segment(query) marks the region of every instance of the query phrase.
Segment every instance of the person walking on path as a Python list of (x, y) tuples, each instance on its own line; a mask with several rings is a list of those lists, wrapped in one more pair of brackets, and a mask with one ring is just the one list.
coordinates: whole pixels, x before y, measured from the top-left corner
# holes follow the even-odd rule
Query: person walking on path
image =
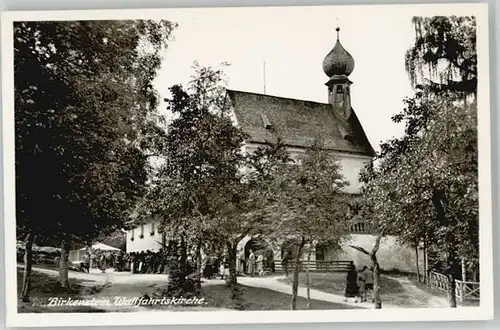
[(291, 257), (291, 252), (287, 246), (283, 252), (282, 264), (285, 274), (286, 277), (288, 277), (288, 266), (289, 260), (290, 260), (292, 256)]
[(366, 295), (365, 280), (363, 270), (362, 268), (358, 273), (357, 271), (357, 279), (358, 293), (355, 299), (355, 302), (364, 302), (365, 300), (364, 298)]
[(219, 270), (220, 274), (220, 278), (223, 279), (229, 278), (228, 277), (229, 273), (228, 272), (229, 270), (227, 260), (225, 256), (220, 263)]
[(245, 252), (243, 247), (239, 253), (239, 273), (240, 275), (244, 275), (245, 273)]
[(358, 275), (353, 262), (351, 261), (348, 271), (347, 270), (346, 285), (345, 296), (344, 301), (346, 301), (347, 302), (349, 298), (354, 298), (355, 302), (357, 302), (358, 291), (359, 291), (357, 280)]
[(99, 264), (102, 273), (105, 273), (107, 267), (107, 263), (106, 256), (103, 254), (101, 254), (100, 259), (100, 266)]
[(373, 286), (374, 284), (373, 273), (372, 269), (371, 269), (366, 266), (364, 266), (363, 270), (363, 274), (365, 289), (363, 299), (365, 301), (367, 301), (367, 295), (369, 291), (370, 293), (372, 298), (372, 302), (374, 302), (373, 295)]
[(241, 275), (241, 253), (238, 249), (236, 259), (236, 273), (237, 275)]
[(257, 272), (259, 275), (260, 277), (263, 273), (263, 254), (261, 253), (259, 253), (256, 262), (257, 268)]
[(254, 277), (255, 272), (255, 268), (256, 258), (254, 254), (253, 250), (250, 249), (250, 251), (248, 263), (248, 271), (251, 277)]
[(91, 251), (90, 260), (90, 268), (93, 269), (98, 268), (96, 267), (97, 265), (97, 259), (96, 255), (94, 251)]

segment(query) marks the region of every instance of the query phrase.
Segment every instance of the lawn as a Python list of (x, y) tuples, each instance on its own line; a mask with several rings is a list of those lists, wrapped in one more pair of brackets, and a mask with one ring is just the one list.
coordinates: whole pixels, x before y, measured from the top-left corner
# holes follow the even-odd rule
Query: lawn
[[(221, 310), (235, 310), (258, 311), (281, 310), (291, 310), (291, 295), (263, 288), (246, 286), (238, 284), (241, 294), (237, 304), (231, 298), (231, 291), (227, 284), (221, 283), (219, 284), (211, 284), (202, 286), (202, 294), (197, 298), (205, 298), (205, 303), (200, 306), (187, 306), (171, 305), (167, 306), (163, 305), (148, 306), (148, 308), (181, 311), (198, 311)], [(311, 310), (326, 310), (349, 309), (357, 309), (347, 305), (315, 300), (311, 300)], [(307, 309), (307, 300), (301, 297), (297, 297), (297, 309), (302, 310)]]
[[(62, 289), (59, 284), (56, 277), (34, 271), (32, 271), (31, 284), (30, 302), (22, 302), (18, 299), (18, 313), (44, 313), (51, 312), (55, 313), (66, 312), (103, 312), (103, 310), (94, 307), (80, 306), (47, 306), (48, 302), (51, 297), (64, 298), (79, 299), (85, 296), (96, 294), (101, 290), (103, 286), (86, 281), (86, 282), (74, 279), (70, 279), (70, 288), (66, 289)], [(21, 292), (22, 286), (23, 270), (18, 268), (17, 271), (17, 293)]]
[[(268, 289), (238, 285), (242, 291), (242, 299), (245, 310), (290, 310), (291, 302), (291, 295), (274, 291)], [(203, 288), (203, 295), (207, 300), (207, 306), (229, 308), (233, 305), (230, 298), (230, 290), (228, 286), (224, 284), (208, 285)], [(354, 309), (354, 307), (347, 305), (315, 300), (311, 300), (311, 310), (323, 310), (346, 309)], [(297, 309), (302, 310), (307, 309), (307, 302), (305, 298), (297, 297)]]
[[(431, 302), (433, 295), (422, 291), (410, 290), (406, 288), (399, 282), (393, 279), (382, 275), (380, 293), (382, 302), (406, 308), (412, 308), (421, 307), (419, 308), (430, 307), (433, 303)], [(311, 288), (325, 292), (343, 296), (345, 292), (346, 282), (346, 273), (310, 273), (310, 278)], [(299, 277), (299, 286), (305, 287), (305, 273), (301, 273)], [(289, 278), (279, 279), (284, 282), (291, 284), (292, 282), (292, 276), (287, 277)]]

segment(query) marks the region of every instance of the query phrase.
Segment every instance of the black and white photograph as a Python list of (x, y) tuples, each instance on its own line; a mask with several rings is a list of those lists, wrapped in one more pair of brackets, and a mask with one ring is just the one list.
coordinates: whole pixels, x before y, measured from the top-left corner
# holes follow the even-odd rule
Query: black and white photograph
[(493, 317), (493, 284), (488, 22), (488, 7), (484, 4), (430, 4), (422, 5), (383, 5), (213, 8), (180, 8), (145, 10), (2, 12), (2, 69), (3, 135), (7, 322), (9, 326), (108, 325), (410, 321), (488, 319)]

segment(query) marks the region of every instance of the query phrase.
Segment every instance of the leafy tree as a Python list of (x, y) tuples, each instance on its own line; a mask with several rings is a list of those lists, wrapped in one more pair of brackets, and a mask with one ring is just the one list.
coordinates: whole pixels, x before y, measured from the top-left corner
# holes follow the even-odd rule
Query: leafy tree
[(218, 69), (203, 67), (195, 63), (194, 67), (195, 75), (186, 89), (179, 85), (170, 87), (171, 97), (168, 101), (169, 109), (176, 117), (169, 126), (162, 155), (163, 159), (152, 184), (153, 186), (146, 200), (144, 208), (163, 219), (166, 227), (174, 228), (178, 234), (197, 250), (197, 276), (199, 281), (201, 274), (201, 248), (203, 240), (210, 239), (222, 229), (213, 223), (214, 218), (236, 193), (242, 175), (240, 170), (243, 166), (244, 158), (240, 150), (246, 135), (233, 125), (224, 106), (225, 91), (222, 87), (224, 80), (222, 68)]
[[(479, 233), (478, 229), (477, 128), (476, 109), (474, 104), (467, 106), (448, 100), (444, 100), (435, 105), (439, 110), (446, 109), (445, 113), (432, 118), (432, 123), (420, 142), (412, 147), (413, 151), (403, 158), (398, 172), (404, 182), (412, 182), (402, 189), (401, 193), (412, 196), (421, 204), (425, 201), (432, 202), (428, 205), (431, 221), (420, 225), (427, 229), (425, 239), (431, 242), (433, 248), (437, 253), (437, 257), (443, 266), (441, 270), (448, 276), (449, 297), (451, 306), (456, 307), (455, 294), (455, 278), (460, 278), (458, 266), (462, 260), (468, 260), (471, 265), (478, 265)], [(410, 180), (410, 170), (412, 175), (419, 178), (417, 182)]]
[(351, 247), (369, 256), (372, 263), (373, 273), (374, 279), (373, 298), (375, 309), (382, 309), (382, 301), (380, 295), (380, 265), (377, 258), (377, 253), (385, 236), (398, 233), (393, 228), (405, 228), (404, 223), (406, 219), (401, 219), (399, 216), (400, 205), (394, 192), (393, 182), (399, 179), (390, 175), (393, 172), (382, 172), (385, 164), (383, 160), (379, 168), (374, 168), (371, 162), (360, 174), (361, 180), (364, 184), (362, 188), (362, 199), (354, 201), (351, 205), (351, 220), (353, 223), (360, 222), (356, 219), (362, 219), (366, 227), (376, 236), (375, 241), (371, 249), (367, 249), (358, 245), (348, 245)]
[(16, 197), (18, 236), (26, 238), (27, 248), (23, 300), (27, 300), (29, 288), (30, 252), (35, 236), (42, 240), (60, 240), (62, 249), (60, 279), (62, 287), (67, 285), (67, 253), (73, 239), (88, 243), (100, 233), (114, 231), (121, 226), (135, 200), (143, 194), (147, 171), (148, 135), (158, 130), (156, 123), (157, 96), (152, 86), (152, 81), (160, 64), (160, 55), (175, 25), (166, 21), (63, 21), (59, 22), (19, 22), (14, 25), (15, 71)]
[(475, 94), (477, 89), (477, 64), (476, 41), (476, 24), (475, 17), (460, 17), (452, 16), (448, 17), (437, 16), (433, 17), (414, 17), (412, 21), (415, 31), (415, 44), (407, 51), (405, 61), (406, 69), (414, 86), (425, 85), (434, 93), (457, 92), (468, 94)]
[(412, 121), (411, 113), (426, 110), (426, 125), (412, 138), (408, 133), (404, 139), (404, 151), (390, 152), (386, 151), (377, 168), (368, 173), (367, 182), (364, 188), (365, 204), (370, 207), (370, 219), (372, 227), (381, 229), (398, 236), (402, 242), (414, 242), (423, 241), (435, 251), (438, 259), (445, 266), (440, 270), (449, 276), (450, 304), (456, 306), (454, 287), (457, 276), (457, 266), (462, 258), (477, 266), (478, 256), (477, 138), (475, 104), (466, 105), (453, 99), (443, 97), (433, 100), (427, 98), (412, 100), (402, 114), (407, 124)]
[[(234, 125), (225, 106), (226, 96), (224, 87), (225, 80), (222, 68), (201, 67), (195, 62), (194, 69), (195, 73), (187, 89), (177, 85), (170, 88), (169, 110), (174, 114), (175, 118), (169, 126), (162, 160), (142, 209), (147, 211), (145, 217), (157, 216), (163, 219), (165, 226), (187, 241), (196, 250), (197, 268), (196, 274), (198, 289), (201, 275), (201, 249), (204, 245), (209, 251), (214, 247), (224, 248), (228, 264), (230, 276), (228, 280), (234, 300), (240, 296), (236, 275), (236, 246), (247, 235), (258, 232), (262, 217), (257, 211), (260, 207), (261, 189), (272, 174), (272, 164), (286, 158), (282, 143), (259, 149), (251, 155), (242, 154), (242, 146), (247, 135)], [(243, 308), (236, 301), (236, 308)]]
[(427, 18), (415, 17), (413, 21), (416, 34), (415, 45), (406, 53), (406, 68), (416, 89), (414, 97), (405, 100), (406, 109), (392, 118), (394, 122), (405, 124), (405, 134), (400, 138), (394, 138), (382, 144), (376, 167), (367, 168), (361, 176), (365, 184), (363, 191), (363, 209), (372, 228), (382, 234), (396, 235), (401, 242), (414, 245), (423, 241), (431, 250), (442, 266), (441, 270), (449, 277), (449, 300), (452, 307), (456, 306), (454, 288), (457, 275), (457, 265), (461, 259), (469, 260), (469, 264), (477, 264), (478, 257), (477, 152), (476, 106), (475, 99), (477, 84), (477, 67), (475, 21), (474, 17), (437, 17)]
[(327, 242), (333, 247), (339, 247), (342, 240), (348, 228), (348, 224), (345, 220), (347, 215), (349, 198), (341, 189), (347, 184), (341, 173), (339, 163), (328, 151), (321, 149), (319, 144), (315, 144), (296, 162), (281, 163), (269, 186), (270, 193), (264, 207), (267, 226), (267, 235), (279, 241), (288, 240), (295, 246), (295, 262), (293, 276), (291, 309), (295, 311), (297, 297), (300, 266), (300, 260), (304, 252), (307, 252), (309, 261), (312, 245)]

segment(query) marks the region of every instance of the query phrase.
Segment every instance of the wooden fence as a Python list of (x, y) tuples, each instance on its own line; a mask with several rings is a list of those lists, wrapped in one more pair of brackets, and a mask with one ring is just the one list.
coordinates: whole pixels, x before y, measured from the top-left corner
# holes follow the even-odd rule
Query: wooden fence
[[(306, 271), (308, 264), (310, 272), (346, 272), (351, 262), (352, 261), (330, 261), (318, 260), (316, 261), (300, 261), (299, 266), (300, 271)], [(279, 261), (275, 261), (275, 267), (276, 271), (285, 271), (281, 261), (277, 260)], [(288, 261), (288, 271), (292, 272), (295, 267), (295, 261)]]
[(475, 300), (479, 300), (480, 298), (480, 284), (477, 282), (465, 281), (455, 280), (456, 284), (455, 292), (457, 297), (460, 301), (462, 301), (466, 299)]
[[(463, 301), (467, 299), (472, 300), (480, 300), (480, 283), (478, 282), (455, 280), (455, 295), (459, 301)], [(448, 279), (445, 275), (432, 271), (429, 274), (429, 282), (430, 286), (436, 288), (440, 290), (447, 291), (448, 287)]]

